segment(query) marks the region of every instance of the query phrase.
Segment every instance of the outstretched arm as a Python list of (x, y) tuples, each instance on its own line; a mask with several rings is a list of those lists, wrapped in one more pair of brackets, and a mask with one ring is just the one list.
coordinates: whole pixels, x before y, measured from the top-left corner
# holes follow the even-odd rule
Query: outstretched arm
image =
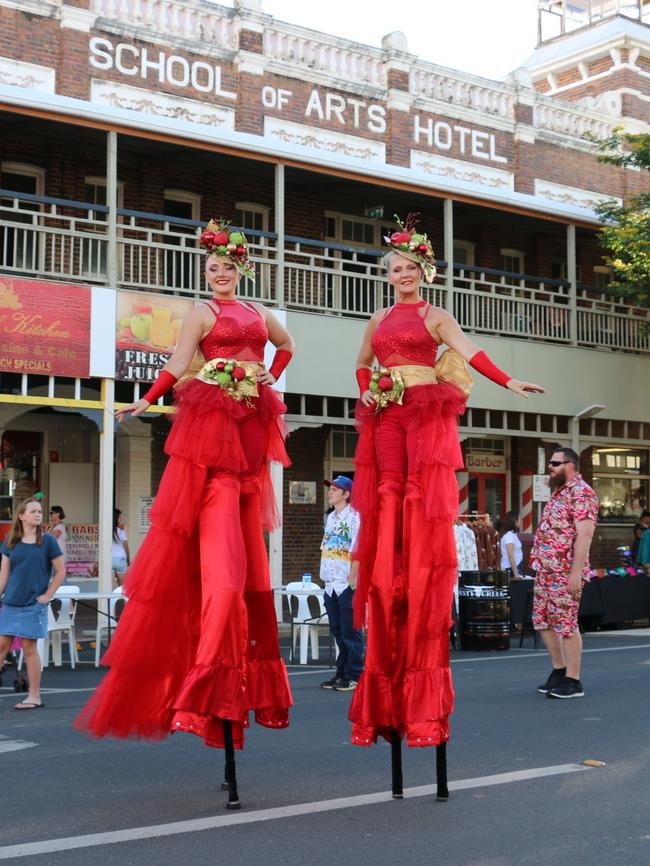
[(206, 313), (205, 306), (200, 306), (191, 310), (183, 321), (177, 345), (171, 358), (159, 373), (159, 378), (143, 397), (131, 404), (120, 408), (116, 413), (117, 420), (121, 422), (127, 414), (137, 417), (143, 413), (155, 402), (172, 388), (176, 382), (187, 370), (194, 356), (197, 347), (209, 323), (205, 317), (210, 313)]
[(436, 309), (434, 318), (427, 326), (434, 337), (440, 342), (444, 343), (464, 358), (473, 368), (486, 377), (519, 395), (527, 398), (530, 393), (544, 393), (545, 389), (539, 385), (515, 379), (499, 369), (490, 359), (484, 351), (464, 334), (457, 322), (450, 314), (443, 310)]

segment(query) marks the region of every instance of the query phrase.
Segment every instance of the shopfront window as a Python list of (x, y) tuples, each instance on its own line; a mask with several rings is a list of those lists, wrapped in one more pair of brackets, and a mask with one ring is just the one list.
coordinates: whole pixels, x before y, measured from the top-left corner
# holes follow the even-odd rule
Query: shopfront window
[(352, 458), (354, 457), (358, 439), (358, 434), (354, 429), (343, 428), (332, 430), (332, 457), (337, 458)]
[(643, 509), (648, 508), (648, 497), (650, 478), (650, 451), (643, 449), (629, 449), (624, 447), (594, 448), (592, 459), (594, 488), (599, 499), (599, 519), (605, 523), (634, 523)]

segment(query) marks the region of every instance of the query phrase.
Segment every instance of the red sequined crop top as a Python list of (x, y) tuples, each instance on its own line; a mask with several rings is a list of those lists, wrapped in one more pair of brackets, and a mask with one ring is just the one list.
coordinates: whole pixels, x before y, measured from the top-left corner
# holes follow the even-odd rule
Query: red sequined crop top
[(210, 331), (198, 345), (206, 361), (221, 357), (249, 361), (263, 361), (268, 334), (264, 319), (254, 306), (235, 300), (220, 300), (215, 302), (205, 301), (217, 318)]
[(410, 364), (414, 365), (433, 366), (436, 360), (438, 345), (425, 326), (424, 319), (426, 312), (423, 308), (428, 303), (423, 300), (416, 304), (397, 303), (390, 309), (380, 322), (373, 335), (371, 343), (374, 354), (381, 365), (387, 367)]

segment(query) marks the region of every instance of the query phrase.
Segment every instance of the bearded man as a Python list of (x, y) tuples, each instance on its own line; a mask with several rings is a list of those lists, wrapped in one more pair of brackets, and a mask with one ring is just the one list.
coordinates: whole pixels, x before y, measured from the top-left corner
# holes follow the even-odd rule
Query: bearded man
[(549, 462), (549, 482), (551, 497), (545, 507), (535, 537), (531, 558), (535, 574), (533, 617), (534, 628), (539, 631), (551, 658), (553, 669), (545, 683), (537, 688), (539, 692), (551, 698), (575, 698), (585, 696), (580, 677), (582, 641), (578, 625), (578, 611), (583, 585), (589, 578), (589, 549), (597, 521), (598, 503), (596, 494), (579, 473), (579, 457), (572, 448), (557, 448)]

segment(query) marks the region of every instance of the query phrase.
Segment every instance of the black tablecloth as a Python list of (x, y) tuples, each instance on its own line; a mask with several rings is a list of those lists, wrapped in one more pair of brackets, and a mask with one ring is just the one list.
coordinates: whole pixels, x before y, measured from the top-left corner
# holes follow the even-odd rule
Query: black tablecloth
[[(593, 579), (584, 586), (579, 612), (580, 618), (593, 617), (598, 619), (600, 625), (610, 624), (646, 618), (650, 619), (650, 576), (640, 575), (634, 576), (628, 575), (624, 577), (614, 576)], [(511, 624), (519, 624), (525, 621), (529, 601), (528, 594), (532, 593), (534, 581), (530, 580), (520, 580), (510, 582)]]

